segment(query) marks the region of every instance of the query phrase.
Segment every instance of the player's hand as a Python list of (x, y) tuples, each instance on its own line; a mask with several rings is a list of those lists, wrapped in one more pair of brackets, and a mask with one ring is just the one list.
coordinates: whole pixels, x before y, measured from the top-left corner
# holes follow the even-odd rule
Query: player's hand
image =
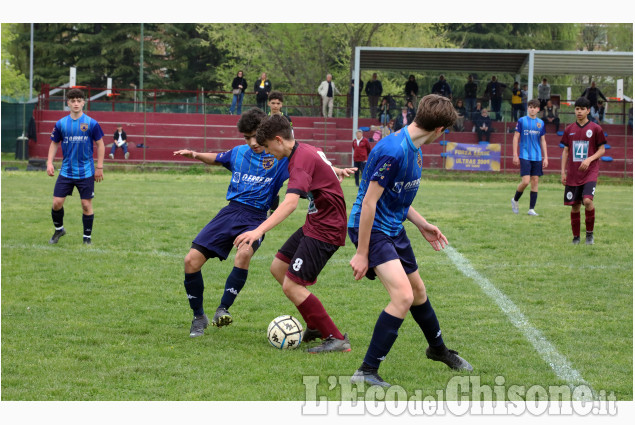
[(53, 176), (55, 175), (55, 171), (54, 167), (52, 163), (48, 164), (47, 165), (47, 173), (49, 176)]
[(435, 251), (438, 251), (445, 248), (449, 243), (446, 237), (442, 233), (438, 227), (430, 224), (427, 224), (420, 229), (420, 231), (426, 240), (428, 241)]
[(353, 167), (349, 168), (345, 168), (341, 169), (339, 168), (335, 168), (336, 173), (340, 181), (345, 177), (349, 177), (353, 175), (357, 169), (357, 167)]
[(101, 182), (103, 179), (103, 169), (95, 168), (95, 173), (94, 178), (96, 182)]
[(579, 167), (579, 171), (586, 171), (588, 168), (590, 164), (590, 162), (588, 158), (581, 163)]
[(355, 280), (359, 280), (363, 278), (366, 274), (368, 270), (368, 257), (360, 254), (356, 253), (351, 260), (349, 264), (350, 264), (353, 270), (353, 275)]
[(547, 168), (548, 166), (548, 159), (546, 156), (543, 160), (543, 168)]
[(519, 157), (517, 156), (513, 156), (513, 165), (518, 166), (520, 165)]
[(252, 246), (253, 242), (257, 241), (262, 238), (263, 234), (257, 230), (253, 230), (241, 234), (236, 238), (233, 244), (239, 249), (244, 245)]
[(195, 152), (190, 150), (184, 149), (182, 150), (174, 151), (173, 154), (175, 156), (179, 155), (185, 157), (194, 159), (194, 156)]
[(562, 173), (564, 174), (561, 174), (561, 182), (565, 187), (566, 185), (566, 174)]

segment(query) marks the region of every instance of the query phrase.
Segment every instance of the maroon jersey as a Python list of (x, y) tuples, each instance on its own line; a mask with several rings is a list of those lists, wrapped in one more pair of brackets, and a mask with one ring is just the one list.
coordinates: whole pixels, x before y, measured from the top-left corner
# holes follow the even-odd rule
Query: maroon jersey
[(597, 181), (599, 170), (599, 160), (596, 160), (591, 163), (586, 171), (580, 171), (579, 167), (582, 162), (589, 157), (595, 154), (600, 146), (607, 142), (602, 129), (599, 125), (589, 121), (582, 126), (575, 122), (566, 127), (561, 142), (570, 149), (567, 160), (567, 173), (566, 184), (569, 186), (580, 186), (592, 181)]
[(340, 246), (344, 246), (345, 242), (347, 221), (345, 200), (339, 180), (323, 152), (310, 145), (297, 142), (289, 158), (289, 176), (287, 192), (297, 194), (304, 198), (309, 199), (308, 213), (303, 229), (305, 235), (321, 241)]

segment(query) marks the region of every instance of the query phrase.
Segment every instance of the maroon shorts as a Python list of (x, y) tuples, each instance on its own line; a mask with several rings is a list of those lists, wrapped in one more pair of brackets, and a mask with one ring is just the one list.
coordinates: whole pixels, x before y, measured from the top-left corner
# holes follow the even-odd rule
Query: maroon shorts
[(290, 265), (285, 275), (297, 283), (304, 286), (309, 286), (315, 284), (319, 274), (333, 254), (339, 249), (339, 246), (318, 240), (304, 235), (302, 228), (299, 228), (284, 244), (279, 250), (275, 257)]
[(597, 181), (592, 181), (579, 186), (566, 186), (564, 194), (564, 205), (571, 205), (580, 204), (583, 202), (583, 198), (589, 198), (593, 200), (595, 192), (596, 186)]

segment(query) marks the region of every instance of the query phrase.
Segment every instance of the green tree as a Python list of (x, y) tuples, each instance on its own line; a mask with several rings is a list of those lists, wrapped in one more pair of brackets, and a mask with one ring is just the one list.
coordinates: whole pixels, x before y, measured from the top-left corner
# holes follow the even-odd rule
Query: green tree
[(26, 101), (29, 93), (29, 84), (26, 77), (15, 65), (15, 58), (8, 47), (16, 37), (14, 33), (14, 28), (16, 24), (1, 24), (1, 36), (2, 44), (0, 48), (1, 52), (1, 61), (2, 65), (1, 72), (2, 76), (1, 81), (1, 93), (3, 98)]

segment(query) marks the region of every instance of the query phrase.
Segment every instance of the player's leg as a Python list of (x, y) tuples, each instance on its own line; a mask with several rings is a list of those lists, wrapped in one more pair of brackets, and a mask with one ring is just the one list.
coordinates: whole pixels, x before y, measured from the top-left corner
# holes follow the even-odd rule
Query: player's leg
[(570, 217), (571, 228), (573, 236), (572, 244), (576, 245), (580, 243), (580, 211), (583, 200), (582, 196), (583, 186), (565, 186), (564, 195), (564, 205), (571, 206)]
[(89, 245), (92, 243), (92, 232), (94, 219), (94, 215), (92, 201), (94, 197), (94, 187), (95, 181), (93, 176), (75, 181), (75, 185), (77, 188), (80, 195), (82, 208), (83, 238), (83, 243)]
[(53, 224), (55, 229), (53, 235), (49, 241), (50, 244), (54, 244), (58, 243), (59, 239), (66, 234), (63, 223), (64, 213), (63, 207), (66, 197), (59, 197), (54, 195), (53, 200), (51, 213)]
[(220, 327), (228, 325), (232, 323), (233, 319), (228, 310), (233, 304), (236, 298), (245, 285), (248, 275), (248, 268), (255, 251), (253, 245), (244, 245), (237, 250), (234, 262), (234, 266), (226, 280), (224, 291), (219, 305), (212, 321), (215, 326)]
[(209, 321), (204, 311), (203, 304), (204, 283), (201, 271), (202, 267), (208, 259), (204, 252), (206, 248), (193, 244), (191, 249), (185, 257), (184, 262), (184, 283), (185, 289), (190, 306), (193, 312), (193, 318), (190, 333), (190, 337), (196, 337), (204, 334), (204, 329), (208, 327)]
[(114, 159), (114, 155), (116, 151), (117, 146), (116, 142), (113, 142), (109, 156), (110, 159)]
[(585, 209), (586, 242), (587, 245), (591, 245), (594, 244), (594, 236), (595, 208), (593, 199), (595, 191), (596, 182), (589, 182), (584, 185), (583, 190), (583, 202)]
[(530, 201), (528, 214), (534, 216), (538, 215), (534, 210), (537, 201), (538, 193), (539, 175), (531, 175), (530, 180), (531, 189), (530, 190)]
[(518, 214), (519, 210), (518, 202), (522, 195), (525, 189), (530, 183), (530, 177), (529, 168), (530, 166), (529, 161), (521, 158), (520, 161), (520, 169), (521, 181), (518, 185), (514, 196), (511, 201), (512, 207), (512, 211), (516, 214)]

